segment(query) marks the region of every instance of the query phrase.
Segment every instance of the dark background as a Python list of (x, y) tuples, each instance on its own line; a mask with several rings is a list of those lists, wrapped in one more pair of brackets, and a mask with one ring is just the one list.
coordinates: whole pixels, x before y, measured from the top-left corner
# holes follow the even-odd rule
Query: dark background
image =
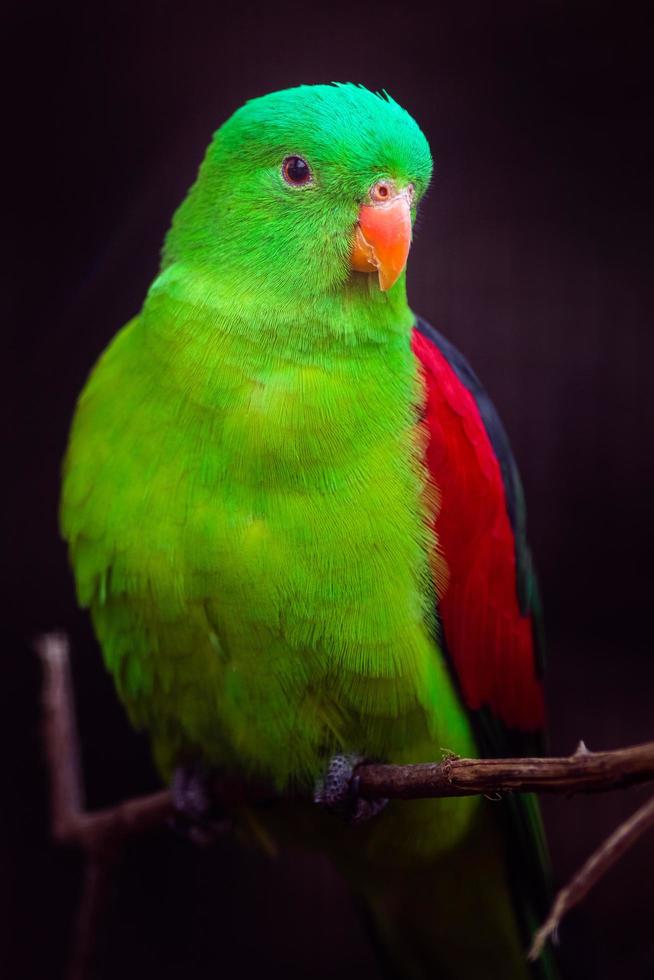
[[(405, 3), (361, 3), (321, 10), (306, 2), (226, 5), (189, 3), (4, 5), (12, 26), (3, 63), (5, 177), (2, 212), (7, 250), (1, 267), (6, 329), (2, 417), (7, 427), (2, 510), (8, 549), (2, 573), (3, 682), (0, 686), (0, 717), (5, 726), (0, 835), (0, 971), (8, 978), (60, 977), (79, 879), (77, 860), (47, 844), (45, 778), (38, 742), (38, 668), (29, 644), (36, 631), (64, 626), (71, 634), (89, 802), (99, 806), (157, 786), (145, 742), (130, 731), (103, 669), (85, 616), (76, 611), (72, 582), (56, 525), (59, 464), (74, 403), (92, 363), (118, 327), (136, 312), (157, 266), (158, 250), (171, 215), (189, 185), (212, 132), (244, 99), (302, 82), (351, 80), (387, 90), (418, 119), (432, 146), (437, 168), (410, 260), (409, 290), (413, 306), (453, 339), (469, 357), (500, 408), (522, 470), (530, 512), (531, 539), (542, 577), (549, 636), (548, 685), (552, 749), (568, 752), (582, 736), (592, 748), (610, 748), (652, 738), (652, 555), (654, 548), (654, 415), (651, 374), (654, 340), (650, 312), (653, 204), (653, 90), (647, 6), (548, 2), (435, 4), (423, 11)], [(227, 842), (211, 852), (195, 851), (164, 832), (130, 846), (101, 941), (103, 978), (278, 975), (288, 977), (377, 977), (349, 898), (324, 861), (292, 853), (274, 865)], [(650, 835), (599, 885), (561, 930), (564, 950), (574, 978), (654, 977), (654, 838)], [(545, 801), (557, 881), (562, 883), (609, 831), (644, 799), (644, 789), (589, 798)]]

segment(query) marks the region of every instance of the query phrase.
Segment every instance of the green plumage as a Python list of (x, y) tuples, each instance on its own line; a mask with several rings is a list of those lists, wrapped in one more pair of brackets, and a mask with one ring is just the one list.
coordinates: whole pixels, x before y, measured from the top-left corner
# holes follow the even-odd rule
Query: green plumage
[[(149, 730), (158, 766), (167, 778), (176, 764), (198, 759), (234, 772), (310, 787), (335, 751), (347, 750), (399, 762), (437, 759), (444, 751), (476, 755), (473, 735), (437, 644), (433, 610), (440, 559), (427, 522), (438, 496), (426, 479), (415, 412), (423, 396), (408, 338), (414, 319), (406, 301), (404, 275), (388, 293), (381, 293), (373, 276), (350, 273), (349, 256), (359, 205), (371, 185), (383, 176), (415, 185), (418, 200), (432, 172), (428, 146), (416, 123), (393, 101), (353, 86), (315, 86), (277, 93), (244, 105), (215, 135), (196, 182), (174, 218), (160, 271), (138, 316), (118, 334), (95, 368), (78, 404), (65, 466), (61, 527), (69, 544), (81, 604), (89, 607), (107, 665), (134, 723)], [(427, 961), (444, 963), (442, 976), (518, 977), (526, 974), (511, 908), (498, 831), (486, 806), (474, 798), (391, 805), (377, 821), (352, 832), (313, 810), (284, 821), (282, 833), (304, 833), (330, 847), (371, 901), (381, 933), (391, 941), (409, 976), (427, 976)], [(307, 188), (290, 187), (281, 179), (281, 160), (294, 152), (308, 160), (315, 178)], [(471, 952), (465, 936), (473, 929), (481, 936), (480, 949)]]

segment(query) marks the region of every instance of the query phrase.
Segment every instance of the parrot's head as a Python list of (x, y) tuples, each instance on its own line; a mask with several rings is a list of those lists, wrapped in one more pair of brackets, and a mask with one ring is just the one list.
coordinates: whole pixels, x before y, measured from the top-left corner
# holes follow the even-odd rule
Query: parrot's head
[(364, 293), (402, 290), (416, 209), (431, 177), (432, 161), (428, 143), (414, 119), (386, 94), (379, 95), (352, 84), (300, 86), (247, 102), (216, 133), (191, 191), (176, 215), (164, 250), (164, 266), (177, 261), (219, 281), (235, 284), (242, 293), (256, 291), (272, 302), (336, 293), (349, 289)]

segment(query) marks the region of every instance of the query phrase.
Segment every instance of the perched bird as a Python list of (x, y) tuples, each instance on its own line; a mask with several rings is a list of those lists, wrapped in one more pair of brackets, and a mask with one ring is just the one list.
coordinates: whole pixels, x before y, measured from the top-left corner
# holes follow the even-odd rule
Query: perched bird
[[(544, 723), (537, 593), (526, 541), (522, 492), (505, 433), (482, 387), (462, 356), (406, 304), (405, 271), (415, 215), (433, 171), (429, 145), (414, 119), (391, 98), (350, 84), (303, 86), (249, 101), (219, 129), (166, 238), (161, 267), (139, 314), (120, 331), (97, 363), (79, 400), (64, 468), (61, 526), (70, 548), (80, 603), (89, 608), (105, 660), (134, 724), (149, 731), (156, 763), (164, 777), (205, 768), (309, 792), (327, 771), (330, 778), (318, 795), (328, 806), (295, 802), (256, 816), (272, 835), (305, 840), (330, 852), (365, 902), (388, 969), (410, 978), (524, 978), (552, 964), (529, 968), (524, 954), (528, 932), (545, 909), (546, 855), (537, 807), (529, 796), (502, 803), (474, 797), (391, 803), (374, 818), (346, 823), (326, 811), (348, 793), (348, 758), (401, 763), (439, 760), (446, 752), (467, 756), (533, 752)], [(353, 801), (355, 817), (365, 816), (363, 801)]]

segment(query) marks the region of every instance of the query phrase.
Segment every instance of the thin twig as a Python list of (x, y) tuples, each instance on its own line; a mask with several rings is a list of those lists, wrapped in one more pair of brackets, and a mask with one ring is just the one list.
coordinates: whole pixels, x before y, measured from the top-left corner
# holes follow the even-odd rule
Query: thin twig
[(528, 958), (533, 961), (539, 957), (548, 939), (554, 935), (564, 916), (585, 897), (588, 892), (618, 860), (632, 846), (650, 829), (654, 827), (654, 797), (652, 797), (627, 820), (620, 825), (589, 858), (568, 884), (557, 893), (551, 910), (546, 920), (534, 935)]

